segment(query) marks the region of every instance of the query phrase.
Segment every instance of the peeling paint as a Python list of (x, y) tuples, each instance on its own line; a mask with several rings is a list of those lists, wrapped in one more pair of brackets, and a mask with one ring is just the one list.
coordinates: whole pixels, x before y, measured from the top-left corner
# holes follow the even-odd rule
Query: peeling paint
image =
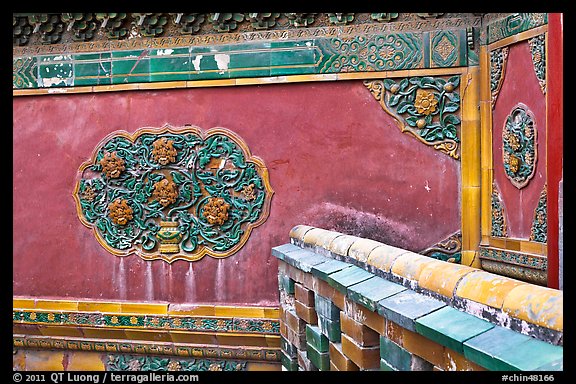
[(171, 55), (174, 51), (174, 49), (163, 49), (165, 50), (160, 49), (156, 51), (158, 56), (167, 55)]
[(214, 60), (215, 60), (219, 70), (219, 73), (222, 74), (227, 70), (228, 70), (228, 66), (230, 62), (230, 56), (227, 54), (215, 54), (214, 56)]
[(200, 71), (200, 64), (201, 60), (203, 57), (203, 55), (197, 55), (192, 61), (193, 66), (196, 71)]

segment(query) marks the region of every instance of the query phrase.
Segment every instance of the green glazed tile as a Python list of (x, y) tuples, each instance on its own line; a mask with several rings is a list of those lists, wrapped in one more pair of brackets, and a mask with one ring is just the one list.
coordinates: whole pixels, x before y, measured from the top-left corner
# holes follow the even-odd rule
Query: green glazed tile
[(278, 246), (274, 247), (273, 247), (271, 251), (272, 256), (274, 256), (279, 259), (284, 260), (284, 256), (286, 253), (300, 250), (303, 248), (301, 248), (289, 243)]
[(305, 272), (310, 272), (313, 266), (324, 262), (330, 260), (326, 257), (322, 256), (310, 251), (304, 249), (300, 249), (300, 250), (288, 253), (284, 257), (284, 261), (293, 266)]
[(230, 72), (230, 76), (235, 78), (240, 77), (266, 77), (270, 76), (270, 43), (263, 43), (259, 44), (255, 43), (249, 44), (242, 44), (235, 49), (230, 51), (230, 63), (229, 68)]
[(147, 50), (138, 50), (134, 51), (116, 51), (112, 52), (112, 83), (116, 84), (142, 82), (149, 82), (150, 76), (150, 61)]
[(380, 370), (383, 371), (397, 371), (397, 369), (396, 369), (389, 364), (388, 362), (383, 359), (380, 359)]
[(324, 316), (318, 315), (318, 326), (323, 335), (327, 337), (329, 341), (338, 343), (341, 342), (341, 330), (340, 321), (333, 320), (328, 318)]
[(484, 320), (450, 307), (446, 306), (415, 320), (415, 324), (416, 332), (438, 343), (448, 347), (459, 353), (463, 354), (463, 343), (472, 338), (493, 328), (494, 325)]
[(463, 348), (464, 356), (470, 360), (490, 370), (500, 371), (505, 370), (534, 370), (547, 364), (553, 364), (563, 357), (563, 347), (550, 344), (545, 342), (500, 326), (495, 327), (464, 342)]
[(438, 300), (415, 292), (411, 290), (405, 290), (381, 300), (376, 304), (377, 310), (379, 314), (407, 329), (412, 331), (416, 331), (415, 324), (415, 320), (434, 311), (445, 306), (445, 304)]
[(314, 347), (318, 352), (323, 353), (328, 352), (329, 348), (329, 340), (320, 330), (319, 326), (307, 324), (306, 327), (306, 343)]
[(297, 350), (296, 346), (290, 343), (287, 339), (282, 336), (280, 336), (281, 345), (281, 349), (283, 353), (285, 353), (288, 357), (292, 358), (296, 358), (297, 356)]
[(315, 265), (312, 267), (311, 272), (313, 276), (318, 277), (327, 282), (328, 275), (336, 272), (342, 270), (351, 266), (352, 265), (341, 261), (332, 259), (328, 259), (327, 261), (321, 264)]
[(331, 320), (339, 321), (340, 317), (340, 310), (331, 300), (320, 295), (317, 292), (315, 295), (315, 309), (317, 314), (325, 317)]
[(307, 344), (306, 353), (307, 353), (307, 357), (315, 367), (322, 371), (330, 371), (330, 367), (329, 352), (320, 352), (316, 349), (310, 344)]
[(372, 311), (377, 311), (377, 302), (385, 298), (406, 290), (406, 288), (398, 284), (386, 280), (376, 276), (359, 283), (348, 287), (347, 292), (347, 296), (352, 300), (364, 306)]
[(169, 81), (188, 80), (190, 77), (190, 73), (192, 65), (189, 52), (187, 48), (179, 48), (175, 49), (152, 50), (150, 54), (150, 81)]
[(284, 351), (281, 351), (281, 360), (282, 366), (287, 369), (285, 370), (291, 371), (295, 371), (298, 369), (298, 365), (297, 358), (288, 356)]
[(405, 349), (399, 346), (395, 343), (386, 337), (381, 335), (380, 338), (380, 357), (386, 361), (390, 366), (397, 370), (404, 371), (410, 371), (411, 369), (412, 355)]
[(328, 275), (327, 280), (328, 284), (332, 286), (345, 295), (348, 287), (368, 279), (374, 276), (374, 275), (368, 272), (363, 269), (356, 266), (351, 265), (350, 267)]

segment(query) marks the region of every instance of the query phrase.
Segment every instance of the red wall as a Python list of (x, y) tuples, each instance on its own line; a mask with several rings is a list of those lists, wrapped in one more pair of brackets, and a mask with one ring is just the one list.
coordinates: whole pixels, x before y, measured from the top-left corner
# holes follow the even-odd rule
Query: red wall
[[(387, 115), (360, 81), (207, 88), (155, 91), (133, 91), (87, 94), (17, 97), (13, 98), (13, 295), (70, 298), (249, 305), (277, 305), (277, 263), (270, 253), (271, 247), (286, 243), (290, 229), (297, 224), (306, 224), (371, 238), (413, 250), (422, 250), (460, 229), (459, 187), (460, 163), (400, 132), (393, 119)], [(171, 264), (160, 261), (145, 261), (136, 256), (118, 257), (107, 253), (90, 230), (80, 223), (72, 195), (79, 166), (90, 157), (94, 148), (104, 136), (116, 130), (133, 132), (142, 127), (160, 127), (167, 123), (175, 127), (190, 124), (206, 129), (219, 126), (233, 130), (243, 138), (253, 154), (262, 158), (269, 169), (271, 185), (275, 191), (268, 220), (253, 231), (245, 246), (237, 253), (225, 259), (206, 257), (196, 262), (177, 261)]]
[[(493, 111), (493, 154), (494, 176), (503, 200), (509, 237), (529, 239), (535, 210), (543, 187), (546, 182), (546, 99), (540, 88), (534, 69), (528, 42), (523, 41), (510, 46), (509, 54), (503, 83)], [(537, 158), (536, 169), (533, 177), (525, 187), (518, 189), (506, 178), (502, 157), (502, 133), (505, 122), (511, 111), (519, 102), (525, 104), (534, 114), (537, 131)]]

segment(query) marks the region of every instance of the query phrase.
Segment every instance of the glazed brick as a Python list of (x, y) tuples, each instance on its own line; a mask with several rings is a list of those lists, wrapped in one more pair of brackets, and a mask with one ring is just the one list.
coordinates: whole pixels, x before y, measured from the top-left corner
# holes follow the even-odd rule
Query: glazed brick
[(374, 330), (380, 334), (386, 334), (386, 322), (385, 318), (381, 316), (377, 313), (373, 312), (361, 305), (347, 299), (346, 298), (344, 309), (344, 313), (355, 320), (361, 322), (370, 328)]
[(342, 348), (342, 344), (338, 343), (330, 342), (329, 345), (329, 353), (330, 361), (338, 371), (358, 371), (359, 367), (348, 357), (343, 353)]
[(280, 339), (281, 350), (285, 353), (286, 353), (288, 357), (292, 358), (296, 358), (297, 350), (296, 346), (292, 344), (283, 336), (281, 336)]
[(318, 371), (318, 368), (314, 365), (312, 363), (308, 357), (307, 355), (307, 351), (308, 350), (304, 349), (298, 351), (298, 356), (297, 358), (299, 367), (303, 369), (301, 370), (308, 371)]
[(297, 300), (295, 302), (295, 306), (296, 314), (303, 320), (307, 323), (310, 324), (316, 325), (318, 321), (316, 312), (314, 308), (315, 307), (310, 307), (305, 305)]
[(356, 364), (361, 369), (367, 369), (378, 368), (380, 364), (380, 352), (379, 347), (363, 347), (355, 343), (352, 338), (343, 333), (342, 336), (342, 352)]
[(359, 345), (363, 347), (377, 346), (380, 342), (380, 335), (375, 331), (369, 328), (363, 324), (354, 320), (343, 312), (340, 312), (340, 320), (341, 328), (342, 332), (349, 336)]
[(301, 248), (292, 244), (287, 243), (282, 245), (271, 248), (271, 255), (281, 260), (285, 260), (285, 255), (291, 252), (301, 250)]
[(331, 286), (326, 282), (318, 279), (318, 288), (316, 292), (320, 295), (330, 300), (334, 305), (342, 310), (344, 308), (346, 296)]
[(379, 301), (377, 304), (379, 314), (409, 330), (415, 331), (415, 320), (447, 305), (438, 300), (415, 292), (410, 290), (406, 290)]
[(315, 295), (314, 302), (315, 310), (319, 316), (323, 316), (328, 319), (333, 320), (339, 320), (340, 316), (340, 309), (330, 300), (316, 293)]
[(305, 305), (310, 307), (314, 307), (315, 302), (314, 299), (314, 291), (308, 289), (304, 287), (300, 284), (296, 283), (294, 287), (294, 289), (295, 299)]
[(346, 268), (350, 267), (350, 264), (337, 260), (329, 259), (323, 263), (312, 266), (311, 272), (313, 276), (317, 277), (325, 281), (327, 280), (328, 275), (337, 272)]
[(297, 371), (298, 369), (298, 364), (297, 355), (294, 355), (292, 358), (283, 351), (281, 351), (281, 362), (283, 367), (288, 371)]
[(563, 346), (553, 345), (519, 333), (506, 328), (497, 326), (464, 342), (464, 356), (474, 362), (490, 370), (517, 370), (530, 371), (555, 361), (563, 358)]
[(385, 337), (381, 335), (380, 342), (380, 358), (385, 360), (391, 366), (398, 370), (403, 371), (410, 371), (412, 362), (412, 354), (392, 341)]
[(347, 297), (373, 311), (377, 311), (377, 302), (385, 298), (406, 290), (406, 288), (398, 284), (386, 280), (376, 276), (373, 277), (351, 286), (347, 290)]
[(321, 331), (330, 341), (335, 342), (341, 342), (341, 327), (340, 320), (332, 320), (318, 314), (318, 325)]
[(279, 287), (285, 291), (287, 293), (293, 295), (295, 292), (295, 281), (288, 276), (284, 274), (280, 273), (278, 276), (279, 283)]
[(332, 286), (342, 293), (347, 295), (347, 288), (353, 285), (368, 279), (374, 276), (374, 275), (359, 267), (353, 265), (340, 271), (328, 275), (327, 280), (328, 284)]
[(313, 365), (321, 371), (330, 371), (329, 361), (330, 363), (329, 355), (328, 351), (324, 352), (319, 352), (313, 345), (309, 344), (307, 346), (307, 357)]
[(328, 348), (329, 342), (328, 338), (322, 334), (318, 326), (307, 324), (306, 327), (306, 336), (307, 344), (313, 346), (317, 351), (321, 353), (328, 352)]
[(443, 307), (443, 308), (415, 320), (416, 332), (436, 342), (454, 350), (459, 353), (463, 353), (463, 343), (472, 338), (493, 328), (494, 325), (484, 320), (450, 307)]
[(442, 366), (444, 361), (445, 351), (445, 347), (415, 332), (404, 329), (402, 333), (402, 341), (401, 346), (414, 355), (419, 356), (425, 360), (428, 361), (437, 366)]
[(461, 354), (454, 351), (449, 348), (444, 348), (444, 359), (442, 367), (443, 371), (485, 371), (487, 369), (471, 361)]
[(324, 256), (319, 255), (309, 250), (301, 249), (295, 251), (284, 253), (284, 257), (283, 260), (287, 263), (300, 270), (307, 273), (311, 271), (312, 266), (325, 262), (325, 261), (330, 260)]
[(294, 310), (290, 309), (285, 311), (286, 321), (285, 321), (288, 328), (289, 328), (293, 331), (298, 334), (305, 334), (306, 328), (306, 322), (301, 318), (299, 316)]
[(397, 369), (396, 369), (392, 366), (385, 360), (384, 359), (380, 359), (380, 370), (383, 371), (397, 371)]

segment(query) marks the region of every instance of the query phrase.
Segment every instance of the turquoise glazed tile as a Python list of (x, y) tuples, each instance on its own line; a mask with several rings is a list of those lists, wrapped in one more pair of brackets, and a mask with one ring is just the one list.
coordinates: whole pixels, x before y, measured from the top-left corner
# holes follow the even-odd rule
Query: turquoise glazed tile
[(285, 353), (286, 353), (288, 357), (292, 358), (296, 358), (297, 356), (297, 350), (296, 346), (290, 343), (287, 339), (282, 336), (280, 336), (281, 346), (281, 350)]
[(169, 49), (155, 49), (150, 51), (150, 81), (176, 81), (189, 80), (192, 66), (190, 58), (190, 53), (188, 48), (173, 48)]
[(39, 57), (38, 68), (38, 85), (41, 87), (57, 87), (74, 86), (74, 67), (71, 55), (51, 55), (47, 56), (43, 56)]
[(337, 260), (332, 259), (328, 259), (327, 261), (321, 264), (315, 265), (312, 267), (311, 272), (313, 276), (318, 277), (327, 282), (328, 275), (344, 269), (350, 267), (351, 265), (347, 263)]
[(463, 349), (465, 357), (474, 362), (490, 370), (498, 371), (507, 370), (534, 370), (538, 368), (549, 364), (553, 366), (557, 361), (563, 359), (563, 347), (550, 344), (545, 342), (500, 326), (497, 326), (464, 342)]
[(214, 46), (212, 47), (190, 47), (191, 71), (190, 80), (225, 79), (230, 77), (229, 67), (230, 61), (229, 46)]
[(273, 256), (279, 259), (284, 260), (284, 256), (286, 253), (300, 250), (303, 248), (301, 248), (289, 243), (278, 246), (274, 247), (273, 247), (271, 251), (272, 256)]
[(314, 40), (302, 40), (298, 41), (292, 41), (272, 42), (270, 48), (270, 75), (274, 76), (298, 74), (313, 74), (318, 73), (318, 64), (320, 56), (320, 51), (315, 45)]
[(380, 359), (380, 370), (383, 371), (397, 371), (397, 369), (396, 369), (389, 364), (388, 362), (383, 359)]
[(430, 297), (422, 295), (410, 290), (406, 290), (388, 297), (379, 301), (376, 306), (379, 314), (407, 329), (412, 331), (416, 331), (415, 324), (415, 320), (434, 311), (446, 306), (445, 304), (440, 301)]
[(396, 370), (405, 371), (410, 371), (411, 367), (412, 355), (405, 349), (399, 346), (395, 343), (386, 337), (381, 335), (380, 338), (380, 357), (392, 367)]
[(144, 82), (149, 82), (150, 78), (150, 61), (147, 50), (138, 50), (134, 51), (118, 51), (112, 52), (112, 83), (115, 84)]
[(406, 288), (398, 284), (386, 280), (376, 276), (359, 283), (348, 287), (347, 292), (347, 296), (352, 300), (364, 306), (372, 311), (377, 311), (377, 302), (385, 298), (406, 290)]
[(37, 57), (13, 57), (13, 89), (38, 88), (38, 74)]
[(78, 54), (74, 55), (74, 62), (75, 84), (77, 86), (108, 85), (112, 83), (111, 77), (112, 73), (111, 54), (110, 52), (101, 52), (103, 53), (87, 54)]
[(289, 294), (293, 295), (295, 292), (295, 281), (288, 276), (283, 274), (279, 274), (279, 285), (285, 290), (287, 294)]
[(284, 351), (281, 351), (281, 363), (284, 368), (288, 371), (297, 371), (298, 369), (298, 365), (297, 358), (288, 356)]
[(241, 77), (259, 77), (270, 76), (270, 42), (262, 42), (260, 43), (248, 43), (240, 45), (230, 49), (229, 53), (230, 55), (230, 77), (236, 78)]
[(318, 326), (314, 325), (306, 324), (306, 342), (310, 345), (314, 347), (317, 351), (323, 353), (328, 352), (329, 348), (329, 341), (327, 337), (323, 334)]
[(493, 328), (494, 325), (484, 320), (453, 308), (446, 306), (431, 313), (415, 320), (415, 324), (416, 332), (440, 344), (452, 349), (457, 352), (463, 354), (463, 343), (472, 338)]
[(368, 279), (375, 276), (361, 268), (352, 265), (350, 267), (328, 275), (327, 280), (328, 284), (332, 286), (337, 289), (340, 293), (346, 294), (348, 287)]

